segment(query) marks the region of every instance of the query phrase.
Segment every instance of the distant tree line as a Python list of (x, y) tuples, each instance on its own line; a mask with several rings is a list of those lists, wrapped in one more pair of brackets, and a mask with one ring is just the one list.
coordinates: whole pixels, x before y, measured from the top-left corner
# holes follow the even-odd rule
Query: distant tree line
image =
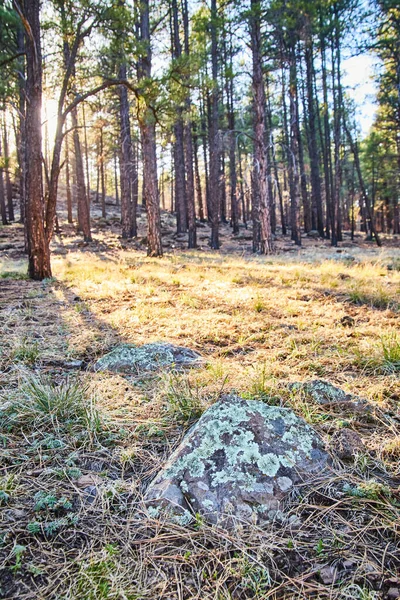
[[(211, 228), (210, 247), (218, 250), (220, 224), (229, 222), (235, 236), (241, 227), (252, 226), (253, 252), (272, 254), (276, 234), (288, 235), (300, 247), (303, 232), (329, 239), (334, 247), (342, 238), (344, 229), (354, 233), (357, 227), (380, 246), (382, 233), (399, 233), (400, 161), (400, 8), (396, 0), (379, 0), (366, 6), (361, 0), (216, 0), (192, 3), (185, 0), (0, 0), (0, 209), (3, 226), (16, 218), (12, 187), (18, 188), (18, 217), (25, 225), (30, 277), (38, 280), (51, 276), (50, 243), (58, 224), (57, 203), (61, 182), (65, 187), (69, 222), (75, 222), (85, 241), (91, 242), (91, 203), (97, 199), (106, 218), (106, 196), (112, 194), (121, 211), (122, 238), (136, 238), (138, 204), (146, 210), (148, 254), (162, 257), (160, 209), (175, 213), (177, 233), (188, 233), (188, 248), (197, 247), (197, 223), (208, 220)], [(368, 138), (360, 140), (354, 106), (343, 84), (343, 63), (350, 51), (373, 52), (379, 60), (377, 114)], [(57, 106), (55, 118), (48, 121), (49, 99)], [(360, 33), (361, 44), (354, 44), (354, 30)]]

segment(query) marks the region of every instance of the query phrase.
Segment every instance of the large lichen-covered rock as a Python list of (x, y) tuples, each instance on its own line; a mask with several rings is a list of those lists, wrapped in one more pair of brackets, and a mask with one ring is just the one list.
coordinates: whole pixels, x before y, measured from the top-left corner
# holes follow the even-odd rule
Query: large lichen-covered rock
[(270, 406), (258, 401), (248, 401), (236, 396), (228, 396), (210, 407), (186, 436), (160, 473), (150, 485), (146, 493), (149, 514), (153, 516), (164, 514), (183, 524), (190, 521), (193, 515), (198, 513), (209, 522), (229, 527), (236, 523), (247, 523), (268, 520), (281, 513), (285, 499), (298, 483), (311, 478), (313, 474), (321, 475), (329, 464), (329, 458), (318, 435), (290, 409)]
[(98, 371), (110, 371), (128, 374), (137, 374), (144, 371), (155, 371), (162, 368), (169, 367), (175, 367), (177, 368), (199, 366), (203, 363), (200, 355), (191, 349), (167, 343), (150, 343), (140, 346), (129, 344), (124, 344), (117, 347), (97, 361), (94, 368)]
[(323, 380), (315, 380), (307, 382), (290, 384), (293, 392), (301, 392), (307, 398), (321, 405), (325, 405), (336, 406), (342, 409), (347, 409), (357, 413), (371, 413), (371, 407), (366, 400), (347, 393), (343, 390)]

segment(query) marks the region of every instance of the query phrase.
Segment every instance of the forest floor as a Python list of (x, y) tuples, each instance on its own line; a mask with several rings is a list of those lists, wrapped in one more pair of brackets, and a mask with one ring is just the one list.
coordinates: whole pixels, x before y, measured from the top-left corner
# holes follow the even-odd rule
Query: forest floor
[[(163, 213), (166, 253), (163, 259), (146, 258), (145, 240), (127, 243), (120, 239), (116, 214), (105, 220), (95, 215), (92, 244), (83, 244), (71, 227), (62, 222), (62, 234), (53, 240), (53, 279), (40, 282), (27, 281), (22, 227), (16, 224), (0, 229), (0, 598), (66, 600), (214, 600), (327, 598), (368, 600), (400, 597), (400, 377), (400, 241), (385, 239), (382, 250), (358, 237), (331, 248), (328, 242), (306, 238), (300, 251), (287, 239), (278, 238), (279, 254), (271, 257), (252, 256), (248, 230), (232, 241), (228, 226), (223, 228), (221, 253), (207, 248), (208, 225), (199, 229), (201, 250), (184, 251), (184, 242), (174, 236), (172, 216)], [(317, 489), (301, 488), (284, 510), (298, 517), (289, 524), (273, 523), (267, 528), (253, 526), (231, 533), (208, 525), (198, 517), (192, 525), (183, 527), (147, 517), (140, 502), (144, 489), (199, 414), (222, 394), (233, 390), (246, 397), (290, 407), (316, 429), (327, 443), (336, 431), (347, 428), (359, 433), (365, 446), (347, 464), (336, 459), (331, 482)], [(145, 343), (162, 340), (198, 350), (206, 360), (203, 368), (182, 372), (165, 372), (138, 377), (92, 372), (93, 362), (120, 342)], [(289, 383), (321, 379), (368, 400), (373, 412), (361, 415), (307, 401)], [(143, 214), (140, 218), (141, 237), (145, 238)]]

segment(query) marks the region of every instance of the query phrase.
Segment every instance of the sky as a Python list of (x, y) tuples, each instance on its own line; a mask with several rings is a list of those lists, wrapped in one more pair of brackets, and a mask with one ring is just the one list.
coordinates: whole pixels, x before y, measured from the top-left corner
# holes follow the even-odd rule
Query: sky
[(354, 100), (356, 107), (356, 119), (359, 125), (363, 137), (367, 134), (373, 122), (377, 105), (376, 104), (377, 85), (373, 78), (376, 62), (376, 58), (368, 53), (349, 58), (343, 61), (343, 69), (342, 80), (350, 97)]

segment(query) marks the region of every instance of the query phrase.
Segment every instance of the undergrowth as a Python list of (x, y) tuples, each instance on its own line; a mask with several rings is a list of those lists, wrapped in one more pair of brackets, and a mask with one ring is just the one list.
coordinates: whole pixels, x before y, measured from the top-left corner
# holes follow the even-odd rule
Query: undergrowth
[[(0, 480), (0, 593), (9, 599), (84, 600), (152, 600), (156, 598), (191, 600), (301, 599), (305, 598), (374, 600), (384, 598), (398, 574), (399, 493), (395, 478), (399, 476), (400, 436), (398, 419), (400, 344), (397, 331), (400, 279), (394, 256), (350, 263), (311, 257), (309, 263), (283, 257), (248, 259), (201, 252), (171, 254), (162, 260), (147, 258), (140, 252), (113, 250), (107, 258), (84, 250), (53, 261), (56, 279), (43, 284), (32, 282), (22, 298), (18, 296), (19, 276), (3, 276), (14, 293), (3, 311), (0, 388), (0, 451), (3, 459)], [(337, 431), (356, 431), (364, 446), (349, 462), (335, 460), (330, 481), (313, 487), (299, 486), (286, 503), (286, 524), (273, 522), (266, 527), (249, 526), (234, 534), (209, 525), (198, 515), (191, 526), (179, 527), (143, 512), (142, 493), (195, 420), (223, 394), (232, 392), (270, 404), (293, 408), (329, 442)], [(92, 371), (93, 361), (120, 342), (146, 343), (160, 340), (191, 347), (205, 357), (206, 366), (190, 371), (131, 376)], [(366, 400), (372, 408), (367, 414), (319, 404), (294, 391), (289, 384), (322, 378)]]

